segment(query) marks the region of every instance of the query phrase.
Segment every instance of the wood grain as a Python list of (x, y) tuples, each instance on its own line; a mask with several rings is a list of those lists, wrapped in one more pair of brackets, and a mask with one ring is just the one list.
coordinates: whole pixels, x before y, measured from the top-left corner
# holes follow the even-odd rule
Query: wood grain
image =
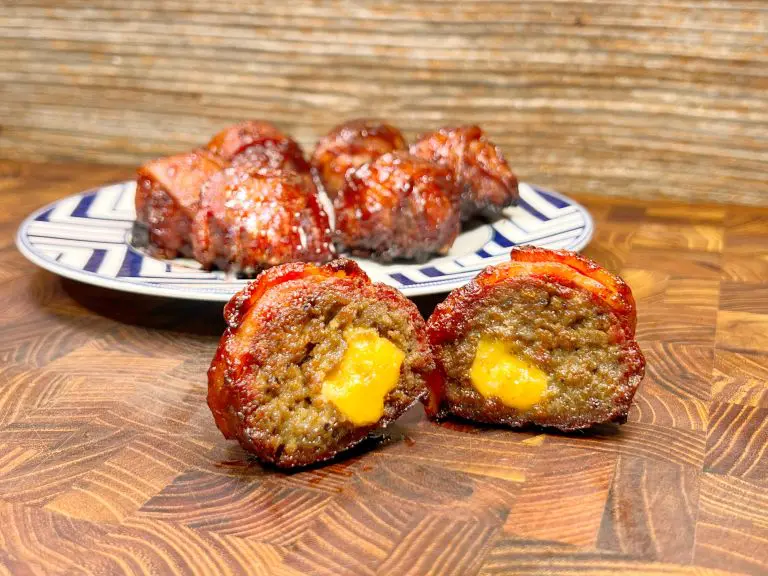
[(693, 554), (699, 481), (699, 473), (695, 466), (653, 463), (623, 455), (618, 460), (600, 529), (598, 547), (633, 556), (683, 564), (689, 564)]
[[(144, 298), (77, 284), (36, 269), (17, 253), (11, 242), (20, 219), (40, 205), (96, 184), (129, 176), (132, 169), (118, 166), (34, 164), (0, 161), (0, 297), (0, 566), (0, 574), (255, 574), (259, 575), (524, 574), (608, 575), (618, 572), (673, 575), (765, 574), (768, 570), (768, 342), (765, 338), (768, 265), (755, 264), (768, 250), (768, 209), (579, 196), (596, 217), (597, 234), (585, 252), (626, 277), (638, 299), (640, 344), (648, 360), (648, 371), (625, 426), (606, 425), (571, 436), (539, 430), (513, 431), (455, 421), (431, 424), (420, 409), (412, 410), (393, 427), (389, 438), (325, 466), (289, 474), (261, 467), (236, 444), (222, 439), (205, 404), (205, 372), (223, 328), (220, 305)], [(440, 297), (416, 298), (421, 312), (428, 315)]]
[[(763, 2), (676, 1), (651, 4), (626, 0), (561, 1), (555, 0), (516, 1), (398, 0), (391, 2), (335, 0), (278, 2), (235, 0), (214, 6), (202, 0), (0, 0), (0, 157), (118, 162), (128, 165), (198, 145), (227, 123), (244, 118), (264, 118), (280, 124), (308, 148), (336, 122), (355, 116), (383, 116), (403, 127), (409, 137), (447, 122), (481, 123), (505, 150), (522, 179), (570, 192), (768, 204), (764, 159), (768, 151), (768, 75), (768, 14)], [(640, 233), (646, 239), (656, 237), (652, 228)], [(704, 233), (707, 248), (718, 240)]]
[(705, 470), (763, 482), (768, 488), (768, 409), (749, 406), (713, 403), (710, 408), (710, 414), (707, 444), (707, 456), (705, 462)]
[(564, 449), (560, 447), (543, 446), (539, 451), (519, 494), (512, 502), (504, 527), (504, 533), (535, 540), (564, 542), (585, 548), (592, 548), (596, 546), (601, 519), (616, 466), (617, 455)]
[(712, 383), (712, 399), (719, 402), (768, 407), (768, 387), (764, 385), (768, 380), (768, 358), (760, 354), (738, 353), (718, 350), (715, 355), (715, 362)]
[(738, 478), (716, 474), (704, 474), (701, 484), (699, 502), (700, 500), (697, 540), (694, 556), (695, 563), (716, 568), (734, 569), (748, 573), (764, 573), (768, 567), (768, 501), (764, 484), (754, 484)]

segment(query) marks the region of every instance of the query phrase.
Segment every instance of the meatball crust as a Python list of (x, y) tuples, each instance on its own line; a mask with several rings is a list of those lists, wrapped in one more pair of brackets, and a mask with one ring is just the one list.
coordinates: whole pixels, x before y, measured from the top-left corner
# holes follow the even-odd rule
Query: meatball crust
[(518, 198), (518, 181), (503, 156), (500, 149), (487, 140), (482, 130), (477, 126), (460, 126), (453, 128), (443, 128), (437, 131), (423, 136), (411, 146), (410, 150), (412, 154), (444, 166), (450, 170), (461, 193), (461, 216), (464, 221), (481, 211), (497, 213), (507, 206), (514, 204)]
[(328, 196), (333, 199), (344, 185), (346, 173), (387, 153), (407, 149), (406, 141), (399, 130), (381, 120), (371, 119), (356, 119), (337, 126), (327, 135), (319, 141), (313, 154), (311, 162)]
[[(279, 147), (250, 146), (234, 157), (231, 163), (232, 167), (238, 171), (269, 176), (286, 176), (290, 179), (296, 176), (304, 189), (311, 194), (317, 194), (317, 188), (309, 165), (304, 161), (303, 156), (299, 159), (288, 151)], [(303, 161), (306, 165), (299, 163)]]
[(335, 199), (336, 223), (335, 236), (338, 246), (356, 255), (367, 256), (386, 262), (398, 258), (422, 260), (433, 254), (446, 254), (460, 231), (459, 213), (456, 198), (457, 192), (447, 171), (441, 167), (403, 152), (386, 154), (348, 174), (346, 184)]
[(193, 245), (194, 256), (207, 270), (215, 267), (250, 274), (267, 267), (294, 261), (328, 262), (334, 253), (328, 216), (322, 207), (314, 190), (307, 190), (300, 176), (290, 172), (262, 170), (251, 171), (230, 167), (214, 175), (206, 184), (202, 193), (201, 203), (194, 222)]
[[(430, 343), (442, 377), (430, 391), (427, 412), (433, 417), (454, 414), (468, 419), (517, 427), (529, 424), (555, 427), (565, 431), (574, 430), (609, 421), (625, 422), (636, 389), (644, 375), (645, 360), (635, 340), (636, 310), (630, 288), (620, 279), (586, 258), (569, 252), (523, 247), (512, 250), (510, 262), (486, 268), (475, 280), (451, 293), (435, 310), (427, 323)], [(525, 405), (509, 405), (496, 395), (484, 395), (473, 380), (482, 343), (501, 342), (512, 361), (525, 366), (529, 373), (539, 373), (545, 380), (539, 395)]]
[(273, 167), (288, 168), (298, 173), (310, 173), (310, 166), (304, 157), (303, 151), (297, 142), (268, 122), (251, 120), (240, 123), (222, 130), (213, 137), (207, 145), (207, 149), (228, 161), (232, 161), (239, 155), (252, 148), (257, 152), (263, 154)]
[(233, 167), (251, 172), (261, 172), (273, 174), (282, 173), (294, 173), (299, 176), (303, 184), (308, 190), (315, 192), (316, 188), (310, 164), (305, 158), (303, 150), (297, 142), (269, 123), (261, 121), (246, 121), (223, 130), (213, 137), (206, 147), (210, 150), (229, 161)]
[(224, 162), (215, 155), (205, 150), (198, 150), (188, 153), (154, 160), (139, 167), (135, 199), (136, 223), (147, 228), (150, 250), (155, 256), (172, 258), (180, 254), (187, 256), (191, 252), (190, 237), (192, 222), (200, 202), (200, 192), (203, 185), (210, 177), (224, 167)]
[[(394, 289), (382, 284), (373, 284), (354, 262), (343, 258), (322, 266), (300, 263), (283, 265), (265, 271), (227, 304), (224, 313), (228, 325), (209, 370), (208, 404), (218, 427), (226, 438), (237, 439), (243, 447), (263, 461), (282, 467), (303, 466), (326, 460), (360, 442), (373, 430), (387, 425), (426, 394), (426, 381), (436, 373), (426, 336), (425, 325), (415, 305)], [(356, 425), (324, 395), (323, 383), (341, 363), (347, 349), (343, 334), (350, 329), (372, 330), (398, 347), (403, 353), (396, 384), (385, 396), (380, 418), (375, 422)]]

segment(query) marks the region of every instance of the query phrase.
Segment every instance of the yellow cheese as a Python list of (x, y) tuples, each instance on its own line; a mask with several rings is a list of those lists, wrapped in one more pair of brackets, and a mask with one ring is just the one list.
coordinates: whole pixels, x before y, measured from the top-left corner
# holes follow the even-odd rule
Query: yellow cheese
[(485, 397), (497, 397), (507, 406), (520, 410), (525, 410), (531, 407), (541, 400), (547, 387), (547, 375), (537, 367), (511, 353), (502, 341), (483, 337), (480, 341), (470, 371), (470, 378), (474, 387)]
[(384, 410), (384, 398), (396, 386), (399, 379), (400, 370), (405, 354), (390, 341), (379, 336), (374, 329), (350, 328), (345, 331), (344, 338), (347, 344), (347, 348), (338, 366), (329, 374), (322, 387), (322, 394), (325, 399), (333, 403), (339, 411), (357, 426), (372, 424), (376, 422), (382, 417)]

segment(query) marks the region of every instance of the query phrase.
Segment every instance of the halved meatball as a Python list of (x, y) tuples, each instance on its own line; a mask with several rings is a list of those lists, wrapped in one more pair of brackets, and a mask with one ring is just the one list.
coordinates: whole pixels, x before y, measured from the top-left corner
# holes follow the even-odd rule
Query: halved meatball
[(386, 426), (426, 394), (427, 380), (434, 376), (434, 363), (428, 345), (424, 323), (415, 305), (391, 287), (375, 283), (351, 260), (339, 259), (323, 266), (301, 263), (279, 266), (266, 271), (227, 304), (224, 314), (228, 325), (208, 373), (208, 404), (224, 437), (236, 439), (261, 460), (283, 467), (303, 466), (326, 460), (362, 441), (372, 430)]
[(198, 150), (188, 153), (154, 160), (139, 167), (135, 199), (137, 228), (148, 234), (148, 247), (153, 254), (160, 257), (172, 258), (178, 255), (190, 256), (191, 250), (190, 235), (193, 220), (199, 205), (202, 186), (210, 177), (222, 169), (225, 163), (217, 156), (206, 150)]
[(345, 185), (334, 200), (336, 219), (335, 239), (340, 249), (350, 251), (353, 255), (367, 256), (385, 262), (398, 258), (422, 260), (434, 254), (446, 254), (460, 231), (459, 213), (456, 198), (457, 192), (446, 169), (403, 152), (386, 154), (348, 174)]
[(610, 421), (625, 422), (635, 392), (644, 374), (644, 358), (634, 338), (636, 319), (635, 303), (629, 287), (620, 279), (586, 258), (570, 252), (525, 247), (512, 250), (510, 262), (486, 268), (475, 280), (451, 293), (435, 310), (428, 322), (429, 339), (444, 382), (431, 388), (427, 412), (433, 416), (452, 414), (468, 419), (517, 427), (529, 424), (554, 427), (568, 431)]
[(487, 139), (483, 131), (477, 126), (461, 126), (453, 128), (444, 128), (423, 136), (409, 148), (412, 154), (444, 166), (450, 170), (461, 193), (461, 217), (465, 221), (481, 211), (498, 213), (505, 207), (515, 204), (518, 199), (518, 181), (503, 156), (500, 149)]
[(385, 153), (407, 149), (406, 141), (399, 130), (381, 120), (371, 119), (358, 119), (343, 123), (335, 128), (318, 142), (312, 157), (312, 164), (328, 196), (333, 199), (344, 185), (345, 176), (348, 172), (374, 160)]
[(315, 191), (307, 189), (301, 178), (292, 172), (262, 170), (250, 171), (234, 166), (218, 172), (205, 185), (194, 225), (193, 244), (194, 257), (207, 269), (215, 267), (232, 270), (248, 276), (262, 269), (279, 264), (298, 261), (328, 262), (334, 253), (328, 216), (324, 210)]

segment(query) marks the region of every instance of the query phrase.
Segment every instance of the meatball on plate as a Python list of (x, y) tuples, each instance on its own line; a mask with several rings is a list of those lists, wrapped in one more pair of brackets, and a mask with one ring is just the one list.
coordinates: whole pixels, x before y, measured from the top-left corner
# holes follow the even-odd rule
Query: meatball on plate
[(431, 131), (409, 146), (401, 130), (386, 120), (360, 119), (343, 122), (318, 140), (310, 159), (286, 130), (266, 120), (252, 119), (222, 129), (200, 148), (144, 163), (135, 181), (107, 184), (59, 200), (32, 213), (19, 228), (17, 243), (24, 256), (50, 271), (75, 280), (129, 292), (185, 299), (227, 302), (246, 282), (267, 267), (298, 261), (322, 264), (342, 254), (354, 259), (373, 280), (399, 289), (407, 296), (442, 293), (464, 285), (486, 267), (506, 260), (512, 247), (527, 244), (578, 251), (588, 243), (594, 230), (588, 210), (563, 194), (519, 182), (498, 147), (477, 126), (463, 125)]
[(385, 262), (400, 258), (423, 260), (434, 254), (446, 255), (459, 233), (460, 225), (456, 190), (448, 172), (439, 166), (403, 152), (386, 154), (348, 174), (344, 186), (333, 201), (336, 214), (336, 239), (340, 250), (347, 250), (354, 255), (365, 256)]
[(411, 153), (417, 156), (444, 166), (450, 170), (461, 193), (461, 209), (462, 219), (468, 219), (480, 212), (486, 211), (491, 214), (499, 214), (503, 208), (515, 204), (519, 196), (517, 178), (510, 168), (500, 149), (487, 139), (482, 129), (477, 126), (460, 126), (453, 128), (444, 128), (424, 136), (411, 146)]
[(553, 427), (568, 431), (610, 421), (625, 422), (636, 389), (644, 375), (644, 358), (635, 340), (636, 312), (634, 299), (628, 286), (620, 279), (586, 258), (569, 252), (525, 247), (512, 249), (510, 261), (486, 269), (467, 285), (454, 291), (435, 309), (428, 322), (429, 339), (442, 379), (431, 389), (427, 407), (432, 416), (453, 414), (467, 419), (516, 427), (531, 424)]
[(190, 153), (159, 159), (145, 164), (138, 171), (135, 199), (136, 221), (136, 233), (146, 237), (145, 241), (150, 252), (154, 255), (166, 258), (173, 258), (179, 255), (188, 256), (192, 253), (190, 235), (194, 219), (199, 207), (202, 187), (212, 176), (224, 168), (225, 164), (219, 157), (205, 150), (198, 150)]
[(352, 260), (340, 259), (322, 266), (300, 263), (277, 266), (262, 273), (226, 305), (224, 313), (228, 325), (209, 370), (208, 404), (224, 437), (235, 439), (261, 460), (284, 468), (303, 466), (326, 460), (360, 442), (373, 430), (386, 426), (425, 395), (429, 381), (435, 374), (424, 322), (414, 304), (393, 288), (372, 282)]
[(273, 173), (261, 170), (244, 170), (233, 166), (217, 173), (203, 187), (201, 202), (195, 218), (192, 241), (194, 257), (206, 268), (228, 269), (250, 275), (270, 266), (295, 261), (328, 262), (334, 254), (328, 217), (315, 191), (306, 189), (300, 177), (292, 173)]
[(345, 174), (387, 153), (406, 150), (407, 146), (404, 136), (397, 128), (383, 121), (374, 119), (357, 119), (340, 124), (318, 142), (312, 157), (312, 164), (325, 191), (333, 199), (345, 185)]

